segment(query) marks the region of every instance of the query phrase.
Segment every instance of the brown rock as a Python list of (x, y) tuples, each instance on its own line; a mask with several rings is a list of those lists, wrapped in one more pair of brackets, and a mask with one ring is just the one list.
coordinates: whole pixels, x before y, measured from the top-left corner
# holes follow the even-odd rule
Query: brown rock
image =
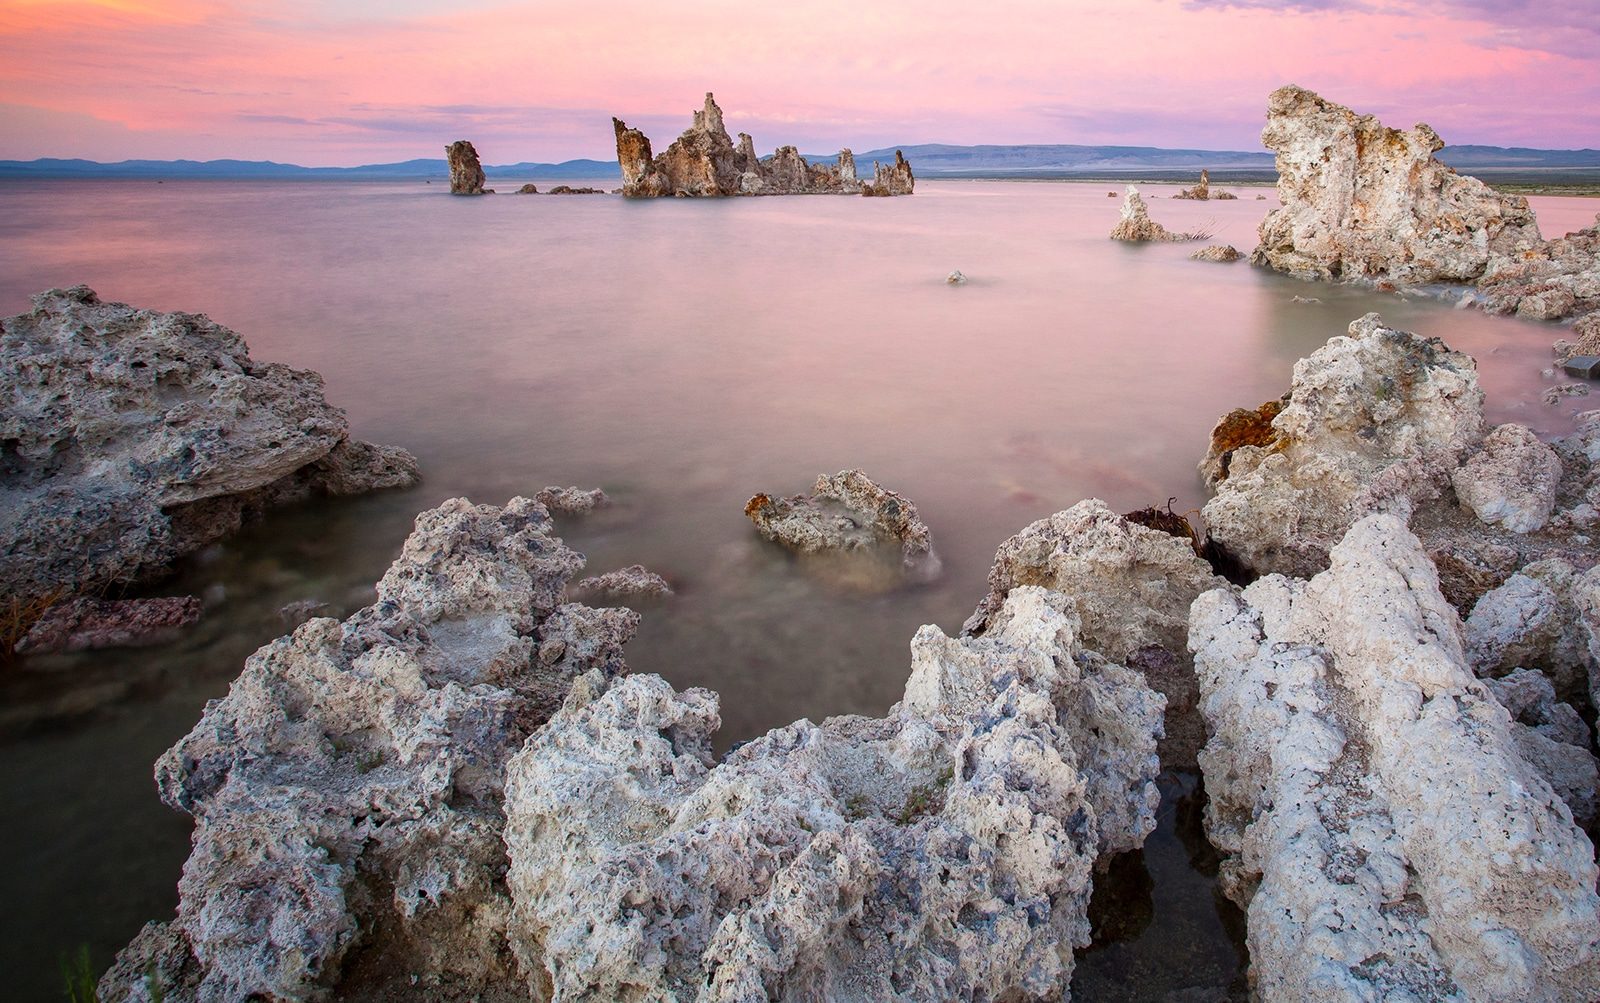
[(518, 190), (518, 194), (539, 194), (536, 185), (530, 183), (522, 186)]
[(120, 600), (75, 599), (50, 607), (17, 646), (18, 653), (39, 654), (117, 647), (151, 646), (169, 641), (184, 628), (199, 621), (202, 611), (201, 600), (192, 596)]
[(1184, 200), (1207, 200), (1212, 197), (1209, 191), (1209, 177), (1207, 169), (1202, 169), (1200, 179), (1198, 184), (1173, 196), (1173, 198)]
[(451, 193), (458, 195), (478, 195), (485, 194), (485, 176), (474, 147), (469, 141), (459, 140), (446, 146), (450, 177)]
[(1211, 432), (1209, 449), (1199, 468), (1208, 486), (1213, 486), (1226, 479), (1230, 460), (1234, 451), (1243, 446), (1270, 448), (1280, 439), (1280, 435), (1271, 423), (1283, 410), (1286, 401), (1279, 399), (1264, 403), (1256, 409), (1236, 409), (1221, 417)]

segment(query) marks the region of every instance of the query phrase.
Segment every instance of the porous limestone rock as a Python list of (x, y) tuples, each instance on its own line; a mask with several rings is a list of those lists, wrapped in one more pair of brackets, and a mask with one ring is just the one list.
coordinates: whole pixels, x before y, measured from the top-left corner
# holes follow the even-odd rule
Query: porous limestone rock
[[(836, 166), (809, 164), (794, 146), (780, 147), (768, 162), (757, 158), (750, 135), (742, 133), (736, 147), (726, 130), (721, 110), (708, 91), (702, 109), (693, 113), (693, 124), (661, 154), (654, 155), (648, 137), (614, 117), (613, 122), (623, 179), (622, 194), (629, 197), (766, 195), (828, 193), (855, 194), (860, 188), (851, 151), (842, 149)], [(911, 194), (909, 183), (903, 189), (883, 194)], [(909, 165), (904, 166), (905, 176), (909, 179)]]
[(1574, 707), (1558, 700), (1551, 682), (1539, 671), (1519, 668), (1501, 678), (1485, 680), (1485, 685), (1512, 717), (1512, 736), (1524, 758), (1568, 805), (1578, 825), (1589, 826), (1597, 815), (1597, 784), (1600, 780), (1600, 763), (1590, 752), (1590, 730)]
[(1558, 366), (1577, 356), (1600, 356), (1600, 310), (1585, 315), (1574, 322), (1573, 327), (1574, 340), (1559, 339), (1554, 345)]
[(1161, 242), (1182, 240), (1187, 238), (1169, 231), (1163, 226), (1150, 218), (1146, 204), (1135, 186), (1127, 185), (1121, 209), (1119, 221), (1110, 234), (1111, 239), (1132, 242)]
[(880, 487), (858, 468), (818, 477), (809, 496), (797, 495), (786, 498), (757, 494), (748, 501), (744, 510), (763, 537), (801, 553), (866, 550), (885, 544), (899, 546), (905, 568), (927, 578), (937, 573), (939, 566), (928, 527), (922, 522), (912, 501)]
[(1553, 682), (1564, 700), (1583, 695), (1588, 687), (1589, 657), (1580, 626), (1580, 576), (1571, 563), (1560, 559), (1548, 559), (1528, 564), (1478, 600), (1465, 622), (1464, 637), (1470, 666), (1481, 675), (1502, 675), (1519, 667), (1539, 669)]
[(569, 515), (585, 515), (609, 504), (609, 500), (602, 488), (586, 489), (575, 486), (548, 486), (536, 493), (535, 499), (545, 506), (550, 512)]
[(1502, 195), (1475, 178), (1462, 176), (1432, 156), (1445, 144), (1427, 124), (1405, 132), (1384, 127), (1374, 116), (1363, 116), (1292, 84), (1272, 92), (1261, 142), (1276, 153), (1280, 207), (1270, 211), (1261, 224), (1252, 262), (1305, 278), (1387, 281), (1401, 285), (1476, 281), (1495, 259), (1512, 257), (1541, 240), (1533, 212), (1522, 196)]
[(1578, 617), (1577, 621), (1580, 639), (1586, 649), (1589, 693), (1592, 708), (1600, 711), (1600, 564), (1586, 572), (1575, 581), (1572, 593), (1573, 601)]
[(1209, 200), (1211, 196), (1209, 188), (1209, 175), (1208, 170), (1202, 169), (1199, 182), (1196, 186), (1184, 190), (1173, 196), (1174, 199), (1185, 200)]
[(314, 493), (345, 494), (416, 483), (416, 461), (402, 450), (351, 441), (344, 413), (326, 402), (320, 375), (274, 363), (255, 363), (240, 336), (200, 314), (162, 313), (102, 301), (85, 285), (37, 294), (30, 312), (0, 321), (0, 539), (0, 593), (16, 596), (95, 590), (144, 578), (235, 529), (251, 512)]
[(1166, 697), (1165, 734), (1159, 753), (1167, 767), (1193, 768), (1195, 755), (1204, 738), (1196, 710), (1197, 693), (1186, 643), (1188, 612), (1193, 600), (1203, 592), (1226, 585), (1196, 553), (1189, 541), (1139, 524), (1113, 512), (1099, 499), (1089, 499), (1034, 523), (1000, 545), (989, 574), (989, 592), (962, 627), (966, 635), (983, 635), (1013, 588), (1038, 585), (1071, 596), (1082, 622), (1081, 642), (1111, 659), (1145, 671), (1149, 683)]
[(594, 593), (609, 597), (643, 596), (648, 597), (661, 597), (673, 595), (673, 590), (665, 578), (637, 564), (615, 571), (582, 579), (572, 586), (573, 592)]
[(1208, 450), (1200, 465), (1200, 471), (1208, 487), (1214, 487), (1227, 477), (1234, 451), (1246, 445), (1270, 449), (1280, 438), (1272, 423), (1285, 407), (1286, 399), (1265, 402), (1256, 409), (1237, 408), (1220, 418), (1210, 434)]
[[(342, 965), (363, 952), (402, 958), (397, 964), (370, 966), (409, 992), (428, 992), (442, 985), (474, 987), (514, 978), (504, 933), (511, 906), (503, 888), (502, 797), (505, 762), (562, 701), (572, 678), (588, 673), (599, 679), (624, 671), (620, 648), (637, 627), (637, 613), (561, 603), (563, 587), (583, 561), (556, 538), (544, 507), (518, 497), (501, 508), (454, 499), (421, 514), (400, 555), (377, 585), (377, 601), (343, 621), (316, 618), (253, 654), (226, 697), (209, 703), (199, 724), (158, 761), (156, 775), (163, 801), (195, 816), (194, 850), (184, 867), (173, 931), (181, 939), (193, 985), (166, 986), (168, 1000), (319, 999), (340, 981)], [(141, 972), (150, 952), (173, 954), (173, 933), (138, 938), (101, 988), (101, 1000), (139, 999), (137, 986), (114, 984), (116, 972)], [(430, 982), (414, 990), (406, 976), (420, 971)]]
[(1208, 794), (1207, 833), (1223, 855), (1222, 888), (1247, 910), (1253, 989), (1264, 1000), (1438, 999), (1551, 1001), (1600, 998), (1600, 908), (1594, 852), (1568, 807), (1523, 754), (1511, 717), (1468, 668), (1455, 612), (1440, 594), (1434, 568), (1420, 543), (1393, 514), (1373, 514), (1356, 523), (1331, 553), (1330, 569), (1306, 582), (1268, 575), (1242, 591), (1214, 590), (1199, 597), (1191, 611), (1190, 640), (1212, 737), (1200, 758)]
[(1485, 523), (1498, 524), (1513, 532), (1524, 533), (1539, 529), (1547, 522), (1555, 506), (1558, 486), (1563, 474), (1562, 464), (1554, 451), (1523, 425), (1503, 424), (1491, 430), (1476, 453), (1450, 475), (1459, 503), (1468, 507)]
[(1584, 229), (1497, 257), (1479, 281), (1484, 310), (1491, 313), (1511, 313), (1537, 320), (1553, 320), (1600, 310), (1600, 213), (1596, 223)]
[(531, 992), (540, 998), (667, 1000), (1062, 999), (1067, 995), (1075, 949), (1090, 940), (1086, 913), (1095, 862), (1108, 853), (1138, 846), (1154, 825), (1156, 757), (1161, 701), (1135, 674), (1080, 648), (1070, 599), (1026, 586), (1013, 591), (984, 637), (954, 640), (928, 625), (912, 641), (913, 668), (903, 699), (884, 719), (845, 717), (778, 728), (714, 761), (710, 738), (719, 722), (715, 695), (697, 688), (678, 693), (657, 676), (579, 679), (565, 704), (511, 762), (507, 785), (505, 839), (514, 912), (509, 934)]
[(1308, 576), (1325, 566), (1328, 549), (1360, 515), (1373, 511), (1409, 512), (1418, 499), (1437, 495), (1465, 453), (1483, 437), (1482, 398), (1474, 361), (1439, 341), (1388, 328), (1375, 313), (1351, 323), (1348, 336), (1336, 337), (1296, 365), (1286, 405), (1271, 421), (1272, 439), (1265, 445), (1243, 444), (1227, 451), (1226, 475), (1203, 510), (1204, 522), (1217, 540), (1255, 571)]
[(1230, 245), (1212, 245), (1195, 252), (1189, 256), (1194, 260), (1213, 262), (1228, 263), (1240, 260), (1242, 256), (1238, 250)]
[(445, 147), (449, 172), (451, 194), (458, 195), (485, 195), (485, 176), (473, 144), (465, 140), (458, 140)]
[(110, 600), (78, 598), (51, 606), (32, 626), (16, 647), (17, 652), (38, 654), (126, 646), (145, 646), (168, 641), (184, 628), (199, 621), (202, 611), (201, 600), (192, 596)]

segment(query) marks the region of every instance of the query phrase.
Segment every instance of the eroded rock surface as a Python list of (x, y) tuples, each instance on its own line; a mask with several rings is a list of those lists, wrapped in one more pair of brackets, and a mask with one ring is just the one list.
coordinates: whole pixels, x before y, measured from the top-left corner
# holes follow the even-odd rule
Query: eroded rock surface
[(10, 595), (42, 595), (58, 589), (90, 591), (151, 576), (177, 558), (226, 535), (257, 510), (315, 493), (345, 494), (416, 483), (416, 461), (403, 450), (352, 441), (344, 413), (326, 402), (318, 373), (252, 360), (241, 337), (202, 315), (158, 312), (100, 301), (91, 289), (81, 286), (38, 293), (30, 312), (0, 321), (0, 394), (6, 402), (0, 416), (0, 591)]
[(1230, 245), (1212, 245), (1190, 254), (1191, 259), (1210, 262), (1229, 263), (1240, 260), (1242, 256), (1238, 250)]
[(1558, 456), (1523, 425), (1505, 424), (1490, 431), (1474, 454), (1452, 474), (1452, 483), (1459, 501), (1473, 510), (1483, 522), (1502, 525), (1513, 532), (1524, 533), (1541, 528), (1552, 514), (1563, 469)]
[(1209, 175), (1208, 170), (1202, 169), (1198, 184), (1193, 187), (1179, 192), (1171, 197), (1181, 200), (1209, 200), (1211, 196), (1209, 185)]
[(1160, 752), (1164, 766), (1190, 769), (1203, 738), (1196, 709), (1197, 693), (1186, 642), (1188, 611), (1196, 596), (1225, 584), (1185, 540), (1128, 520), (1092, 498), (1030, 525), (998, 547), (989, 576), (989, 592), (963, 626), (965, 635), (983, 635), (1013, 588), (1038, 585), (1071, 596), (1082, 623), (1081, 642), (1111, 659), (1138, 668), (1166, 699), (1166, 726)]
[(660, 597), (672, 595), (673, 590), (665, 578), (640, 565), (636, 564), (618, 570), (581, 579), (572, 586), (573, 592), (592, 593), (609, 597), (627, 597), (631, 596)]
[(473, 144), (465, 140), (458, 140), (445, 147), (449, 172), (451, 194), (459, 195), (478, 195), (485, 194), (485, 183), (486, 179)]
[(1498, 260), (1511, 260), (1541, 241), (1534, 214), (1522, 196), (1502, 195), (1476, 179), (1460, 175), (1432, 156), (1445, 144), (1429, 126), (1420, 124), (1407, 132), (1384, 127), (1374, 116), (1363, 116), (1297, 86), (1285, 86), (1271, 93), (1262, 143), (1276, 153), (1280, 207), (1270, 211), (1260, 227), (1252, 262), (1305, 278), (1386, 281), (1404, 285), (1438, 282), (1475, 282)]
[(758, 494), (750, 499), (744, 510), (763, 537), (802, 553), (867, 550), (885, 544), (899, 546), (905, 568), (925, 578), (937, 573), (939, 566), (929, 528), (921, 521), (914, 504), (907, 498), (879, 486), (859, 469), (819, 476), (809, 496), (799, 495), (784, 498)]
[(111, 647), (159, 644), (170, 640), (185, 628), (199, 621), (202, 611), (201, 600), (192, 596), (121, 600), (74, 599), (52, 606), (29, 630), (16, 647), (18, 652), (38, 654), (87, 650)]
[[(833, 193), (854, 194), (862, 190), (850, 150), (842, 150), (835, 166), (809, 164), (794, 146), (780, 147), (769, 161), (757, 158), (751, 137), (742, 133), (736, 147), (724, 126), (722, 111), (708, 91), (703, 108), (693, 113), (693, 125), (659, 155), (654, 154), (648, 137), (618, 119), (613, 120), (623, 184), (622, 193), (629, 197), (768, 195)], [(897, 155), (896, 173), (884, 194), (911, 194), (910, 167)]]
[(1553, 320), (1600, 310), (1600, 213), (1595, 224), (1573, 233), (1498, 257), (1479, 281), (1485, 311), (1493, 313), (1512, 313), (1538, 320)]
[(572, 515), (585, 515), (610, 504), (609, 499), (602, 488), (586, 489), (575, 486), (547, 486), (536, 493), (535, 499), (545, 506), (552, 513)]
[(1081, 649), (1070, 599), (1026, 586), (1013, 591), (982, 638), (952, 639), (927, 626), (912, 641), (913, 668), (903, 699), (884, 719), (849, 717), (779, 728), (713, 762), (710, 736), (718, 724), (716, 696), (702, 689), (677, 692), (656, 676), (577, 681), (565, 705), (514, 759), (508, 780), (506, 841), (514, 906), (511, 937), (531, 993), (569, 999), (1059, 999), (1067, 993), (1075, 949), (1089, 942), (1086, 912), (1095, 861), (1108, 852), (1139, 846), (1154, 825), (1157, 736), (1162, 702), (1134, 673)]
[(1129, 242), (1162, 242), (1186, 240), (1187, 236), (1173, 233), (1149, 217), (1147, 205), (1135, 186), (1130, 185), (1126, 187), (1124, 200), (1121, 207), (1119, 221), (1110, 234), (1111, 239)]
[[(543, 506), (521, 497), (500, 508), (454, 499), (421, 515), (400, 556), (377, 585), (377, 602), (343, 621), (316, 619), (254, 653), (224, 699), (210, 702), (198, 726), (160, 759), (155, 772), (163, 801), (195, 816), (194, 849), (183, 870), (177, 916), (166, 934), (140, 935), (101, 986), (101, 1000), (139, 999), (140, 986), (117, 981), (154, 960), (164, 970), (187, 971), (189, 983), (165, 986), (168, 1000), (313, 999), (325, 996), (350, 958), (365, 950), (389, 952), (405, 960), (383, 970), (409, 993), (436, 991), (440, 985), (479, 986), (515, 978), (504, 932), (511, 905), (503, 887), (502, 794), (506, 761), (561, 702), (572, 678), (590, 672), (596, 680), (624, 671), (620, 650), (639, 622), (632, 611), (561, 604), (562, 589), (583, 558), (562, 545)], [(426, 972), (430, 982), (415, 989), (402, 979)]]
[(1574, 1000), (1600, 996), (1600, 908), (1594, 852), (1566, 805), (1524, 753), (1510, 715), (1469, 670), (1456, 613), (1443, 597), (1429, 556), (1398, 517), (1378, 513), (1361, 519), (1332, 551), (1330, 569), (1306, 582), (1269, 575), (1238, 594), (1220, 589), (1202, 595), (1191, 612), (1190, 638), (1212, 738), (1200, 757), (1209, 796), (1208, 835), (1224, 854), (1223, 889), (1247, 910), (1254, 987), (1264, 1001), (1373, 999)]
[[(1371, 511), (1408, 511), (1420, 498), (1439, 495), (1445, 479), (1483, 435), (1482, 394), (1474, 361), (1439, 342), (1386, 327), (1375, 313), (1351, 323), (1348, 336), (1337, 338), (1296, 364), (1287, 402), (1270, 421), (1271, 435), (1263, 445), (1245, 443), (1211, 452), (1226, 457), (1226, 475), (1203, 510), (1204, 521), (1214, 537), (1253, 569), (1307, 577), (1325, 566), (1327, 551), (1359, 516)], [(1209, 455), (1204, 468), (1210, 477), (1222, 470), (1220, 461)]]
[(877, 197), (908, 195), (913, 194), (915, 181), (910, 163), (905, 159), (901, 151), (896, 150), (894, 160), (887, 164), (874, 161), (874, 176), (872, 181), (862, 187), (861, 195)]

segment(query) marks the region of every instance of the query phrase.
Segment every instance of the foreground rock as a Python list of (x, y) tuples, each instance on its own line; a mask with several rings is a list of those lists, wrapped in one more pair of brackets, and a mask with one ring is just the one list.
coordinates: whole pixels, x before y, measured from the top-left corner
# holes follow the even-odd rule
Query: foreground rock
[[(194, 850), (184, 868), (177, 917), (169, 926), (147, 928), (102, 982), (99, 998), (110, 1003), (142, 998), (145, 970), (155, 965), (169, 1001), (322, 998), (348, 968), (397, 983), (383, 998), (505, 982), (514, 976), (504, 934), (512, 905), (503, 887), (502, 798), (505, 762), (563, 700), (571, 678), (593, 671), (592, 680), (623, 671), (620, 649), (638, 624), (632, 611), (561, 604), (562, 589), (583, 559), (562, 545), (543, 506), (521, 498), (500, 509), (455, 499), (421, 515), (399, 558), (377, 585), (377, 602), (344, 620), (314, 619), (254, 654), (224, 700), (211, 701), (197, 727), (162, 757), (155, 772), (163, 801), (195, 816)], [(428, 972), (429, 983), (414, 988), (406, 977)]]
[(1209, 796), (1208, 835), (1223, 853), (1222, 888), (1247, 910), (1254, 987), (1263, 1000), (1368, 999), (1576, 1000), (1600, 998), (1600, 902), (1593, 848), (1574, 823), (1571, 811), (1522, 752), (1511, 718), (1468, 668), (1455, 612), (1440, 594), (1437, 575), (1423, 547), (1394, 515), (1372, 515), (1358, 522), (1332, 552), (1330, 569), (1307, 582), (1265, 577), (1242, 592), (1215, 590), (1200, 597), (1191, 614), (1190, 633), (1211, 739), (1201, 757)]
[(324, 401), (322, 377), (313, 372), (252, 360), (241, 337), (201, 315), (150, 311), (100, 300), (90, 288), (79, 286), (38, 293), (31, 312), (4, 319), (0, 345), (0, 542), (0, 592), (14, 596), (89, 591), (148, 578), (176, 559), (235, 531), (243, 521), (268, 507), (319, 493), (342, 495), (416, 483), (416, 461), (402, 450), (350, 440), (345, 413)]
[(471, 143), (465, 140), (458, 140), (445, 147), (449, 172), (451, 193), (457, 195), (481, 195), (486, 193), (485, 184), (486, 179), (474, 147)]
[(1493, 313), (1513, 313), (1538, 320), (1552, 320), (1600, 311), (1600, 214), (1596, 214), (1596, 223), (1584, 229), (1496, 259), (1479, 281), (1485, 311)]
[(1129, 185), (1126, 190), (1119, 221), (1110, 234), (1111, 239), (1129, 242), (1172, 242), (1202, 239), (1202, 234), (1174, 233), (1150, 218), (1146, 204), (1135, 186)]
[(565, 705), (512, 761), (507, 788), (509, 882), (515, 905), (510, 937), (534, 998), (723, 1000), (934, 999), (1056, 999), (1064, 996), (1073, 970), (1072, 951), (1090, 941), (1086, 914), (1095, 862), (1108, 853), (1139, 846), (1154, 826), (1156, 756), (1162, 700), (1133, 673), (1081, 649), (1070, 599), (1029, 586), (1011, 593), (983, 638), (949, 639), (931, 625), (917, 632), (905, 697), (884, 719), (846, 717), (779, 728), (713, 762), (710, 739), (718, 724), (716, 696), (702, 689), (677, 692), (656, 676), (579, 679)]
[(1482, 394), (1473, 360), (1438, 341), (1387, 328), (1375, 313), (1350, 324), (1348, 337), (1338, 337), (1296, 364), (1286, 404), (1268, 403), (1257, 415), (1269, 423), (1252, 423), (1234, 412), (1220, 422), (1202, 469), (1217, 492), (1201, 512), (1213, 536), (1254, 570), (1308, 577), (1325, 566), (1328, 549), (1365, 512), (1407, 507), (1439, 485), (1483, 435)]
[(921, 520), (912, 501), (880, 487), (857, 468), (830, 475), (819, 475), (809, 496), (797, 495), (785, 499), (757, 493), (747, 504), (744, 510), (763, 537), (801, 553), (828, 551), (867, 551), (885, 544), (899, 548), (905, 570), (926, 578), (938, 573), (939, 561), (933, 550), (930, 530)]
[(984, 636), (1012, 590), (1021, 586), (1040, 586), (1071, 596), (1081, 621), (1081, 642), (1113, 660), (1140, 670), (1166, 700), (1165, 726), (1160, 755), (1164, 767), (1192, 769), (1205, 733), (1196, 708), (1198, 694), (1186, 642), (1189, 607), (1200, 593), (1226, 585), (1196, 553), (1189, 541), (1136, 523), (1111, 511), (1104, 503), (1093, 498), (1034, 523), (1000, 545), (989, 575), (989, 592), (963, 626), (965, 636)]
[(1432, 155), (1445, 144), (1426, 124), (1405, 132), (1384, 127), (1375, 117), (1359, 115), (1300, 87), (1286, 86), (1271, 93), (1262, 143), (1275, 152), (1281, 207), (1271, 210), (1259, 228), (1260, 243), (1252, 255), (1252, 262), (1309, 279), (1362, 279), (1408, 285), (1437, 282), (1475, 282), (1498, 260), (1510, 260), (1541, 242), (1538, 226), (1525, 198), (1500, 194), (1476, 179), (1459, 175)]
[(169, 642), (185, 628), (198, 622), (202, 613), (202, 602), (193, 596), (119, 600), (74, 599), (52, 606), (32, 626), (15, 648), (19, 654), (37, 654), (89, 650), (112, 647), (144, 646)]
[(702, 110), (694, 112), (692, 126), (659, 155), (653, 154), (649, 138), (618, 119), (613, 120), (623, 184), (622, 193), (628, 197), (769, 195), (830, 193), (896, 195), (911, 194), (914, 184), (909, 165), (898, 152), (893, 165), (876, 168), (875, 178), (866, 192), (857, 177), (852, 151), (842, 149), (836, 166), (809, 164), (792, 145), (779, 148), (769, 161), (757, 158), (751, 136), (741, 133), (736, 147), (723, 124), (722, 111), (708, 92)]

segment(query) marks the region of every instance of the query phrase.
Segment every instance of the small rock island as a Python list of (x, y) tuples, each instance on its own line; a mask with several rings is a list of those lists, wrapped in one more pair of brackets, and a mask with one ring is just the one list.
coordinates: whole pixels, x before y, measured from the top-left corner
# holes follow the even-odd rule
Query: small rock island
[(781, 146), (769, 160), (757, 157), (751, 135), (740, 133), (737, 148), (725, 128), (721, 109), (708, 91), (703, 109), (694, 113), (692, 125), (660, 155), (654, 155), (648, 136), (613, 117), (623, 181), (622, 193), (629, 198), (807, 194), (858, 194), (872, 196), (911, 195), (915, 181), (910, 164), (898, 150), (892, 164), (875, 163), (873, 181), (863, 182), (857, 176), (852, 150), (841, 149), (836, 166), (808, 163), (795, 146)]

